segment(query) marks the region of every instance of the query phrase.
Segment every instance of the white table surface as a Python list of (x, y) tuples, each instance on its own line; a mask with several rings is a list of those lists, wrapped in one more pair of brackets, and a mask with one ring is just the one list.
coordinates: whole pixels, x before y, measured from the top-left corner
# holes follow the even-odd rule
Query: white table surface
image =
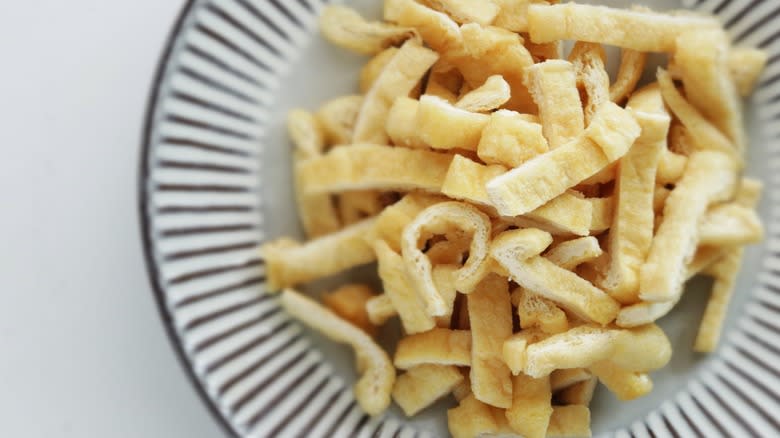
[(168, 341), (152, 297), (143, 262), (137, 214), (136, 183), (142, 120), (150, 83), (164, 42), (183, 0), (33, 0), (0, 4), (0, 151), (0, 272), (2, 280), (0, 312), (0, 437), (167, 437), (224, 437), (187, 379)]

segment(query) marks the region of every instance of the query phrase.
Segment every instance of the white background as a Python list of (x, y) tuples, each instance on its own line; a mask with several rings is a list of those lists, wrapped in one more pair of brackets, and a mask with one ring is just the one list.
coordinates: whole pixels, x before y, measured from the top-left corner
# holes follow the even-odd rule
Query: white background
[(188, 382), (174, 354), (157, 313), (143, 264), (137, 215), (136, 181), (143, 114), (150, 83), (165, 40), (183, 0), (31, 0), (0, 3), (0, 240), (0, 437), (189, 437), (224, 437)]

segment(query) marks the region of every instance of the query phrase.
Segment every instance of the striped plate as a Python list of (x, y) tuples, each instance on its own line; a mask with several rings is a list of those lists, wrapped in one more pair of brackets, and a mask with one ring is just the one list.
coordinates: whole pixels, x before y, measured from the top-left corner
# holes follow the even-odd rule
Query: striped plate
[[(287, 317), (264, 287), (264, 265), (257, 248), (264, 240), (283, 234), (299, 235), (291, 188), (289, 147), (284, 130), (285, 111), (296, 106), (312, 108), (328, 98), (352, 91), (363, 59), (327, 45), (316, 34), (316, 17), (325, 0), (189, 0), (174, 27), (153, 84), (143, 141), (140, 171), (140, 215), (149, 274), (168, 333), (198, 391), (229, 435), (260, 437), (395, 437), (446, 436), (444, 403), (412, 421), (393, 411), (378, 419), (363, 415), (351, 394), (352, 366), (349, 351), (325, 342)], [(689, 352), (706, 295), (706, 282), (692, 285), (677, 310), (661, 323), (676, 346), (671, 365), (655, 375), (656, 388), (649, 397), (629, 403), (618, 403), (610, 394), (598, 393), (593, 405), (593, 430), (597, 435), (622, 437), (707, 436), (780, 436), (780, 207), (780, 83), (780, 2), (756, 0), (686, 0), (682, 6), (719, 15), (739, 44), (763, 47), (770, 52), (770, 62), (749, 107), (750, 132), (753, 142), (748, 173), (764, 179), (769, 187), (760, 211), (769, 228), (765, 247), (752, 247), (747, 253), (723, 343), (716, 354), (706, 357)], [(364, 14), (378, 15), (381, 0), (350, 1)], [(681, 6), (671, 1), (648, 2), (659, 8)], [(612, 0), (601, 3), (624, 5), (632, 2)]]

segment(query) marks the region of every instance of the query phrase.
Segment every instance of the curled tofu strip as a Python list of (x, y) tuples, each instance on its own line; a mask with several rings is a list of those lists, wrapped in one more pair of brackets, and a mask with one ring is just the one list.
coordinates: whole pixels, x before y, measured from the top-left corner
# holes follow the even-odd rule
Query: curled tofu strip
[(555, 400), (564, 405), (577, 405), (588, 406), (592, 400), (597, 384), (598, 386), (599, 379), (594, 376), (589, 379), (575, 384), (571, 386), (558, 391), (555, 396)]
[(751, 94), (768, 61), (768, 53), (763, 50), (751, 48), (732, 48), (729, 52), (727, 62), (733, 79), (741, 96), (745, 97)]
[(325, 134), (315, 115), (303, 110), (293, 110), (288, 113), (287, 125), (289, 134), (296, 149), (293, 155), (294, 165), (295, 194), (299, 217), (305, 233), (307, 237), (313, 238), (337, 231), (341, 226), (338, 213), (329, 194), (306, 195), (305, 191), (304, 176), (298, 169), (297, 164), (311, 158), (320, 156), (325, 147)]
[(384, 0), (384, 19), (401, 25), (415, 28), (428, 46), (440, 53), (460, 50), (462, 46), (462, 40), (457, 23), (446, 14), (430, 8), (414, 0)]
[(638, 301), (639, 283), (639, 269), (644, 262), (650, 249), (653, 237), (655, 215), (653, 205), (656, 182), (656, 170), (661, 156), (666, 147), (666, 141), (671, 119), (666, 111), (658, 86), (651, 85), (639, 91), (629, 100), (628, 107), (643, 130), (630, 150), (619, 162), (615, 191), (617, 200), (608, 243), (610, 258), (609, 268), (600, 286), (619, 302), (631, 304)]
[(481, 26), (475, 23), (463, 24), (460, 29), (463, 41), (463, 48), (465, 55), (456, 57), (451, 61), (459, 69), (463, 75), (465, 82), (473, 88), (480, 87), (491, 75), (501, 75), (510, 86), (511, 92), (510, 100), (503, 106), (508, 109), (532, 114), (536, 113), (536, 107), (526, 87), (524, 80), (524, 71), (535, 63), (533, 58), (517, 34), (494, 26)]
[(723, 133), (727, 136), (740, 152), (744, 150), (745, 144), (741, 102), (737, 87), (731, 75), (728, 65), (729, 39), (724, 29), (709, 29), (707, 30), (696, 30), (685, 32), (677, 38), (677, 48), (674, 56), (675, 62), (680, 72), (686, 95), (691, 104), (695, 107)]
[(494, 274), (490, 274), (479, 283), (475, 291), (468, 296), (467, 303), (471, 327), (472, 341), (470, 379), (473, 393), (477, 399), (492, 406), (508, 409), (512, 404), (512, 389), (511, 372), (502, 359), (503, 344), (512, 334), (512, 312), (507, 279)]
[(476, 285), (473, 279), (477, 273), (484, 269), (488, 261), (488, 243), (491, 233), (491, 224), (488, 217), (471, 205), (458, 202), (443, 202), (424, 209), (411, 223), (404, 228), (401, 241), (402, 255), (410, 278), (424, 304), (426, 311), (431, 316), (443, 316), (447, 311), (447, 305), (435, 285), (432, 274), (432, 264), (420, 248), (429, 238), (437, 234), (444, 234), (454, 229), (472, 236), (468, 259), (461, 268), (456, 271), (455, 276), (456, 289), (464, 293), (470, 293)]
[(388, 47), (388, 48), (378, 53), (361, 68), (359, 78), (359, 89), (362, 94), (368, 92), (384, 69), (397, 53), (399, 49), (396, 47)]
[(310, 240), (303, 244), (287, 239), (280, 239), (266, 244), (261, 247), (261, 253), (265, 261), (268, 286), (270, 290), (279, 290), (286, 287), (333, 275), (353, 267), (370, 263), (376, 260), (374, 252), (364, 239), (372, 230), (376, 219), (368, 219), (346, 227), (339, 231)]
[(584, 368), (570, 368), (568, 369), (562, 369), (553, 371), (550, 375), (551, 390), (555, 392), (581, 382), (590, 380), (592, 376), (591, 372)]
[(389, 247), (397, 253), (401, 253), (401, 237), (403, 230), (420, 212), (433, 205), (438, 203), (447, 201), (447, 198), (433, 195), (421, 192), (412, 192), (407, 194), (399, 201), (394, 204), (387, 207), (377, 216), (375, 226), (372, 233), (365, 237), (368, 243), (372, 243), (376, 240), (384, 240)]
[(529, 120), (526, 116), (513, 111), (505, 110), (499, 110), (492, 113), (487, 124), (483, 129), (477, 149), (477, 153), (480, 159), (488, 164), (497, 164), (512, 168), (519, 166), (532, 158), (549, 150), (549, 145), (543, 134), (542, 126), (538, 123)]
[(365, 307), (368, 318), (371, 323), (376, 326), (380, 326), (387, 322), (389, 319), (398, 314), (389, 297), (385, 294), (381, 294), (373, 297), (366, 301)]
[(420, 137), (416, 129), (416, 120), (419, 104), (418, 100), (405, 97), (399, 97), (394, 102), (389, 112), (385, 126), (386, 131), (390, 139), (394, 145), (408, 148), (419, 149), (427, 148), (427, 146)]
[[(457, 148), (476, 151), (484, 128), (488, 123), (490, 116), (461, 109), (440, 98), (435, 96), (423, 95), (420, 100), (415, 121), (416, 133), (424, 143), (433, 148), (446, 150)], [(455, 125), (459, 129), (452, 129)]]
[(629, 97), (636, 87), (645, 69), (647, 54), (639, 51), (628, 49), (621, 49), (621, 59), (616, 78), (609, 88), (610, 98), (613, 102), (618, 103)]
[(472, 0), (423, 0), (424, 3), (435, 9), (445, 13), (458, 23), (477, 23), (483, 25), (487, 25), (493, 22), (500, 10), (499, 6), (490, 0), (476, 2)]
[(676, 48), (676, 37), (686, 31), (693, 29), (708, 29), (720, 27), (716, 19), (690, 15), (677, 15), (661, 14), (644, 11), (613, 9), (608, 7), (569, 3), (557, 5), (541, 5), (533, 4), (528, 6), (528, 31), (533, 42), (542, 43), (558, 40), (573, 40), (604, 44), (644, 52), (664, 52), (673, 53)]
[(329, 193), (353, 190), (399, 190), (403, 191), (418, 189), (436, 192), (440, 190), (451, 161), (451, 155), (424, 150), (418, 150), (370, 144), (356, 144), (347, 146), (339, 146), (322, 156), (299, 163), (296, 170), (303, 174), (303, 183), (306, 188), (306, 194)]
[(612, 226), (615, 208), (615, 196), (608, 196), (610, 197), (590, 198), (586, 198), (591, 205), (592, 212), (590, 229), (590, 233), (595, 235), (604, 232)]
[(686, 129), (686, 139), (690, 140), (694, 150), (713, 150), (727, 154), (740, 163), (744, 162), (743, 158), (731, 141), (701, 114), (691, 103), (686, 100), (675, 86), (668, 72), (659, 68), (657, 76), (659, 86), (666, 104)]
[(460, 97), (455, 105), (456, 107), (467, 111), (476, 112), (488, 112), (497, 109), (511, 98), (511, 92), (509, 84), (499, 75), (492, 75), (486, 80), (484, 84)]
[[(744, 252), (742, 247), (724, 249), (724, 256), (706, 269), (707, 273), (711, 274), (714, 278), (713, 288), (702, 318), (694, 345), (694, 351), (701, 352), (712, 352), (717, 347), (730, 300), (733, 295), (737, 276), (742, 263)], [(735, 202), (740, 205), (747, 208), (756, 208), (762, 189), (762, 182), (744, 178), (736, 197)]]
[(590, 410), (587, 406), (574, 404), (566, 406), (554, 406), (547, 431), (547, 436), (551, 437), (566, 438), (575, 438), (590, 437), (592, 434), (590, 427)]
[(359, 95), (348, 95), (333, 99), (325, 103), (316, 113), (317, 118), (325, 134), (328, 145), (345, 144), (350, 143), (353, 136), (355, 122), (359, 111), (363, 102), (363, 97)]
[(458, 99), (460, 90), (463, 85), (463, 76), (447, 59), (440, 59), (437, 63), (433, 65), (429, 74), (424, 94), (437, 96), (454, 104)]
[(532, 159), (512, 170), (489, 181), (486, 187), (491, 201), (500, 214), (507, 216), (521, 215), (532, 211), (598, 172), (602, 169), (623, 156), (639, 135), (641, 129), (631, 114), (614, 104), (608, 102), (602, 106), (583, 135), (568, 143)]
[(505, 412), (506, 417), (513, 431), (526, 438), (545, 438), (553, 408), (551, 404), (552, 396), (549, 376), (534, 378), (521, 374), (512, 377), (513, 388), (512, 399), (512, 404)]
[(630, 371), (646, 372), (663, 367), (671, 358), (672, 349), (668, 339), (662, 330), (653, 324), (631, 329), (613, 329), (583, 325), (576, 327), (527, 346), (525, 353), (525, 365), (524, 372), (530, 376), (537, 377), (548, 375), (556, 369), (575, 368), (586, 368), (604, 360), (610, 360), (618, 366)]
[(764, 235), (762, 223), (757, 213), (752, 207), (748, 208), (735, 203), (725, 203), (710, 208), (700, 222), (699, 227), (699, 244), (715, 246), (737, 246), (758, 243), (763, 239)]
[(691, 279), (696, 275), (703, 273), (710, 266), (724, 257), (726, 249), (720, 247), (704, 246), (699, 246), (692, 260), (687, 267), (686, 281)]
[(392, 397), (401, 408), (406, 416), (413, 416), (449, 393), (465, 379), (463, 375), (455, 366), (431, 365), (421, 365), (409, 369), (403, 374), (398, 377), (393, 388)]
[(324, 37), (333, 44), (361, 54), (371, 55), (376, 54), (387, 48), (401, 43), (414, 36), (415, 32), (413, 28), (399, 26), (382, 22), (368, 22), (353, 9), (337, 5), (328, 5), (323, 10), (320, 16), (320, 29)]
[(583, 42), (576, 42), (569, 56), (569, 60), (574, 66), (578, 88), (585, 91), (587, 99), (584, 103), (584, 115), (585, 125), (589, 124), (598, 109), (606, 102), (610, 100), (610, 79), (606, 70), (606, 53), (603, 47), (599, 44)]
[(578, 137), (584, 129), (584, 117), (578, 89), (574, 65), (568, 61), (560, 60), (550, 60), (531, 66), (526, 70), (528, 88), (539, 109), (543, 132), (549, 144), (550, 149), (554, 149)]
[[(388, 297), (393, 307), (397, 312), (406, 333), (411, 334), (425, 332), (435, 327), (435, 320), (426, 313), (418, 296), (408, 277), (402, 257), (394, 251), (383, 240), (379, 240), (374, 243), (374, 249), (378, 263), (378, 273), (383, 285), (385, 295)], [(444, 304), (445, 309), (446, 313), (446, 304)]]
[(562, 242), (552, 247), (544, 256), (548, 260), (564, 269), (573, 270), (581, 264), (595, 259), (603, 254), (602, 250), (597, 239), (592, 236), (586, 236)]
[(391, 400), (391, 393), (395, 380), (395, 370), (389, 358), (383, 349), (369, 336), (358, 328), (340, 318), (335, 314), (309, 298), (291, 289), (287, 289), (281, 294), (280, 303), (289, 314), (335, 342), (349, 344), (355, 351), (357, 362), (357, 368), (361, 375), (356, 384), (354, 389), (357, 402), (365, 412), (372, 416), (379, 415), (387, 409)]
[(621, 401), (630, 401), (648, 394), (652, 391), (653, 383), (648, 374), (644, 373), (628, 371), (618, 366), (613, 362), (606, 360), (594, 364), (589, 367), (590, 371)]
[(698, 222), (705, 214), (707, 208), (710, 204), (730, 197), (736, 185), (736, 170), (734, 162), (726, 155), (716, 152), (705, 151), (691, 154), (683, 177), (669, 196), (664, 208), (663, 218), (652, 244), (645, 263), (640, 270), (640, 291), (639, 296), (642, 300), (658, 302), (677, 302), (681, 295), (686, 273), (686, 267), (693, 257), (698, 243)]
[(404, 43), (387, 64), (366, 94), (364, 98), (355, 123), (352, 143), (365, 143), (386, 144), (389, 139), (385, 131), (385, 122), (391, 106), (396, 98), (407, 96), (423, 77), (438, 58), (437, 53), (422, 46), (420, 42), (413, 39)]
[(435, 328), (429, 331), (414, 334), (404, 337), (399, 341), (394, 358), (394, 365), (400, 369), (407, 369), (426, 364), (463, 366), (471, 366), (471, 353), (472, 345), (471, 332), (463, 330), (453, 330), (441, 328)]

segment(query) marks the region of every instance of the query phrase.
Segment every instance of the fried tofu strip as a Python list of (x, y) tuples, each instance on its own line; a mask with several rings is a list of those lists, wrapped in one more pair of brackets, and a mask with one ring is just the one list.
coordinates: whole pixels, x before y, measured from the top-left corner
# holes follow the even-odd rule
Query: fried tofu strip
[(409, 369), (397, 378), (392, 393), (393, 398), (407, 416), (413, 416), (449, 393), (465, 378), (455, 366), (430, 365), (421, 365)]
[(596, 387), (599, 381), (597, 377), (593, 376), (587, 380), (575, 384), (558, 392), (555, 396), (555, 400), (559, 403), (566, 405), (577, 405), (588, 406), (592, 400)]
[(673, 53), (676, 48), (676, 37), (686, 31), (693, 29), (707, 29), (718, 27), (719, 23), (711, 18), (688, 15), (674, 15), (632, 10), (624, 10), (598, 6), (570, 3), (558, 5), (529, 5), (528, 10), (528, 30), (532, 40), (537, 43), (551, 42), (557, 40), (574, 40), (611, 45), (643, 52), (664, 52)]
[(764, 238), (763, 227), (757, 213), (752, 207), (748, 208), (735, 203), (726, 203), (711, 207), (699, 223), (699, 244), (714, 246), (736, 246), (758, 243)]
[(536, 114), (536, 106), (533, 101), (524, 82), (524, 73), (527, 68), (533, 65), (534, 59), (523, 44), (521, 37), (514, 33), (494, 26), (481, 26), (475, 23), (463, 24), (460, 29), (465, 55), (456, 57), (451, 61), (462, 72), (465, 82), (473, 88), (480, 86), (491, 75), (501, 75), (511, 87), (511, 99), (503, 106), (508, 109), (524, 113)]
[(622, 157), (640, 134), (640, 128), (631, 114), (612, 103), (605, 103), (582, 136), (566, 144), (532, 159), (518, 167), (488, 182), (487, 190), (492, 203), (501, 215), (510, 216), (522, 215), (537, 208), (593, 175), (611, 163)]
[(462, 47), (462, 39), (457, 23), (445, 14), (430, 8), (414, 0), (384, 0), (384, 16), (385, 20), (404, 26), (415, 28), (419, 33), (426, 44), (438, 53), (445, 53), (451, 51), (460, 51)]
[(566, 314), (551, 301), (521, 288), (519, 288), (520, 292), (520, 296), (517, 308), (520, 324), (522, 329), (526, 329), (532, 327), (537, 327), (542, 331), (546, 333), (553, 334), (560, 333), (567, 330), (569, 326)]
[(666, 148), (666, 141), (671, 119), (665, 108), (658, 86), (649, 86), (638, 92), (629, 100), (628, 107), (641, 127), (643, 131), (630, 150), (619, 162), (615, 191), (616, 204), (608, 242), (610, 257), (610, 263), (606, 276), (600, 284), (612, 297), (622, 303), (633, 303), (637, 301), (639, 289), (639, 269), (644, 262), (652, 244), (655, 218), (653, 203), (656, 181), (656, 170), (662, 153)]
[(680, 72), (686, 95), (691, 104), (695, 107), (723, 133), (727, 136), (737, 150), (743, 152), (745, 145), (742, 111), (742, 106), (736, 84), (732, 78), (728, 65), (729, 41), (726, 32), (721, 29), (710, 29), (708, 30), (693, 30), (684, 33), (677, 38), (677, 48), (674, 58)]
[(490, 0), (476, 2), (472, 0), (423, 0), (424, 3), (435, 9), (445, 13), (458, 23), (477, 23), (482, 25), (486, 25), (490, 24), (494, 21), (500, 10), (499, 6)]
[(509, 84), (499, 75), (493, 75), (488, 78), (483, 85), (467, 93), (459, 98), (455, 106), (466, 111), (477, 112), (488, 112), (497, 109), (509, 100), (511, 96), (511, 92)]
[(307, 237), (313, 238), (337, 231), (341, 225), (337, 211), (329, 194), (306, 195), (304, 184), (304, 175), (298, 171), (298, 163), (321, 155), (325, 147), (325, 134), (315, 115), (303, 110), (292, 110), (288, 115), (287, 124), (288, 132), (296, 149), (293, 155), (294, 166), (295, 194), (299, 217), (305, 233)]
[(473, 393), (477, 399), (492, 406), (506, 408), (512, 407), (512, 384), (510, 371), (501, 358), (504, 341), (512, 335), (512, 311), (506, 279), (490, 273), (468, 297), (467, 302), (472, 334), (471, 366), (470, 377)]
[(544, 256), (548, 260), (564, 269), (573, 270), (582, 263), (595, 259), (603, 254), (598, 241), (594, 236), (586, 236), (562, 242), (552, 247)]
[(424, 150), (417, 150), (370, 144), (356, 144), (354, 145), (336, 147), (325, 155), (299, 163), (298, 168), (303, 175), (303, 181), (307, 194), (330, 193), (351, 190), (399, 190), (403, 191), (417, 189), (439, 192), (452, 159), (451, 155)]
[(547, 437), (566, 438), (577, 438), (590, 437), (592, 434), (590, 428), (590, 410), (587, 406), (579, 405), (570, 405), (566, 406), (554, 406), (552, 415), (551, 415), (547, 432)]
[(377, 54), (361, 68), (359, 78), (359, 89), (362, 94), (368, 92), (384, 69), (397, 53), (399, 49), (396, 47), (388, 47)]
[(462, 366), (471, 366), (471, 357), (472, 345), (471, 332), (463, 330), (453, 330), (441, 328), (435, 328), (429, 331), (422, 332), (403, 337), (398, 344), (394, 358), (394, 365), (400, 369), (409, 369), (416, 366), (427, 364)]
[(366, 310), (368, 301), (376, 296), (374, 291), (369, 287), (361, 284), (346, 284), (331, 292), (327, 293), (322, 296), (322, 303), (328, 308), (340, 317), (354, 325), (373, 337), (376, 335), (376, 326), (372, 323)]
[(382, 325), (393, 316), (397, 316), (398, 314), (389, 297), (385, 294), (381, 294), (373, 297), (368, 300), (365, 305), (366, 312), (369, 320), (373, 325), (378, 326)]
[(736, 84), (740, 95), (743, 97), (749, 96), (752, 92), (768, 61), (768, 53), (763, 50), (751, 48), (732, 48), (729, 52), (728, 59), (728, 63), (732, 78)]
[(378, 263), (378, 273), (383, 285), (385, 295), (390, 299), (393, 307), (397, 311), (406, 334), (412, 334), (429, 331), (435, 327), (435, 320), (425, 312), (422, 303), (408, 277), (402, 257), (390, 248), (385, 241), (380, 240), (373, 243)]
[(544, 4), (557, 3), (557, 1), (535, 0), (492, 0), (500, 6), (500, 11), (493, 23), (493, 25), (518, 33), (527, 32), (528, 28), (528, 19), (527, 21), (528, 7), (531, 4)]
[(348, 95), (335, 98), (326, 102), (317, 112), (316, 116), (324, 132), (327, 144), (331, 145), (346, 144), (350, 143), (353, 136), (355, 122), (359, 111), (362, 106), (363, 100), (363, 96), (357, 95)]
[(736, 172), (735, 163), (727, 156), (717, 152), (706, 151), (694, 153), (690, 157), (684, 175), (670, 195), (664, 208), (664, 215), (649, 252), (645, 264), (641, 267), (639, 280), (640, 288), (639, 296), (642, 300), (658, 302), (675, 302), (679, 300), (686, 274), (686, 267), (693, 257), (698, 243), (698, 223), (711, 203), (730, 198), (736, 185)]
[(419, 41), (413, 39), (407, 41), (395, 54), (382, 71), (366, 94), (364, 98), (355, 123), (352, 143), (365, 143), (386, 144), (389, 139), (385, 130), (385, 122), (391, 106), (396, 98), (407, 96), (420, 81), (428, 70), (438, 58), (437, 53), (422, 46)]
[(552, 397), (549, 377), (534, 378), (520, 374), (512, 377), (513, 386), (512, 403), (505, 413), (507, 419), (513, 431), (526, 438), (545, 438), (553, 408), (550, 401)]
[(679, 180), (683, 173), (687, 162), (687, 156), (673, 152), (666, 148), (661, 154), (656, 171), (656, 183), (660, 185), (671, 184), (675, 184)]
[(606, 359), (627, 370), (645, 372), (663, 367), (671, 358), (672, 349), (668, 339), (662, 330), (653, 324), (631, 329), (613, 329), (583, 325), (549, 337), (527, 346), (525, 353), (525, 363), (524, 372), (530, 376), (539, 377), (547, 375), (556, 369), (589, 367)]
[(395, 370), (389, 358), (385, 352), (370, 336), (311, 299), (291, 289), (287, 289), (281, 295), (280, 302), (283, 308), (292, 316), (336, 342), (348, 344), (353, 347), (356, 357), (358, 370), (361, 375), (354, 387), (356, 399), (361, 408), (370, 415), (379, 415), (387, 409), (391, 400), (391, 393), (395, 380)]
[(591, 218), (590, 233), (593, 235), (604, 232), (612, 226), (615, 208), (615, 196), (608, 196), (610, 197), (588, 198), (585, 199), (591, 204), (592, 213)]
[(635, 89), (644, 71), (646, 62), (647, 53), (629, 49), (621, 49), (621, 60), (615, 81), (610, 86), (609, 92), (611, 101), (619, 103), (630, 96)]
[(633, 400), (648, 394), (652, 391), (653, 383), (648, 374), (644, 373), (628, 371), (616, 365), (608, 359), (594, 364), (589, 367), (591, 371), (619, 400), (624, 401)]
[(551, 390), (555, 392), (571, 386), (580, 382), (590, 380), (592, 376), (591, 372), (584, 368), (571, 368), (567, 369), (554, 370), (550, 375)]
[(479, 158), (487, 164), (499, 164), (511, 168), (517, 167), (532, 158), (549, 150), (549, 145), (543, 134), (541, 125), (532, 121), (527, 120), (526, 116), (513, 111), (505, 110), (498, 110), (490, 115), (490, 119), (482, 132), (477, 151)]
[(414, 28), (404, 27), (377, 21), (371, 22), (367, 21), (355, 11), (350, 8), (338, 5), (328, 5), (323, 10), (320, 17), (320, 29), (324, 37), (333, 44), (361, 54), (371, 55), (376, 54), (387, 48), (401, 43), (415, 35)]
[(370, 245), (376, 240), (384, 240), (389, 247), (397, 253), (401, 253), (401, 236), (404, 228), (421, 212), (434, 204), (447, 201), (445, 197), (433, 195), (422, 192), (412, 192), (407, 194), (399, 201), (394, 204), (387, 207), (377, 216), (375, 226), (371, 233), (366, 236), (366, 240)]
[(288, 239), (280, 239), (266, 244), (261, 247), (261, 253), (265, 261), (268, 286), (269, 290), (279, 290), (286, 287), (333, 275), (353, 267), (369, 263), (376, 260), (373, 250), (363, 239), (373, 230), (375, 219), (368, 219), (344, 228), (339, 231), (308, 241), (302, 244)]
[[(457, 148), (476, 151), (484, 128), (490, 119), (488, 115), (469, 111), (456, 107), (445, 100), (435, 96), (423, 95), (420, 100), (415, 121), (415, 125), (418, 136), (425, 144), (435, 149), (447, 150)], [(452, 128), (457, 125), (457, 129)]]
[(741, 164), (744, 160), (730, 140), (711, 123), (690, 103), (686, 100), (675, 86), (668, 72), (659, 68), (657, 75), (658, 83), (665, 101), (669, 108), (686, 129), (692, 147), (696, 150), (714, 150), (728, 155)]
[(584, 117), (573, 63), (563, 60), (550, 60), (532, 66), (527, 69), (527, 86), (538, 107), (544, 135), (548, 142), (550, 149), (554, 149), (577, 138), (584, 129)]
[[(715, 279), (712, 291), (702, 318), (694, 345), (694, 351), (701, 352), (711, 352), (715, 350), (718, 344), (729, 303), (733, 294), (737, 276), (742, 263), (744, 248), (726, 248), (724, 257), (706, 269), (707, 273), (711, 274)], [(737, 194), (735, 202), (739, 205), (749, 208), (755, 208), (760, 196), (762, 188), (761, 182), (747, 178), (742, 180), (741, 186)]]
[(585, 126), (589, 124), (598, 109), (606, 102), (610, 100), (610, 79), (606, 70), (606, 54), (604, 48), (599, 44), (583, 42), (576, 42), (569, 56), (569, 60), (574, 66), (577, 82), (577, 87), (585, 92), (584, 113)]
[(619, 310), (619, 304), (607, 294), (576, 274), (560, 267), (546, 259), (538, 256), (523, 260), (518, 260), (494, 251), (493, 256), (510, 274), (510, 278), (524, 288), (554, 302), (563, 309), (568, 311), (587, 321), (594, 321), (600, 324), (606, 324), (615, 319)]

